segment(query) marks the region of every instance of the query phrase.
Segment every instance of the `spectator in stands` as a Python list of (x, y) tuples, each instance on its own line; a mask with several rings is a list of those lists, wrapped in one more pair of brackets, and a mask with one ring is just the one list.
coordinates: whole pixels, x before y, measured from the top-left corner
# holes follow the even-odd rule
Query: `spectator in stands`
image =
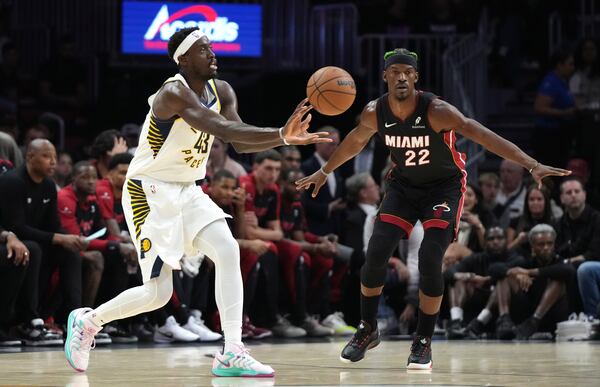
[[(49, 331), (45, 328), (43, 319), (39, 318), (38, 309), (39, 289), (38, 285), (41, 260), (41, 252), (38, 244), (30, 241), (21, 242), (15, 234), (0, 227), (0, 346), (7, 346), (20, 345), (22, 340), (27, 345), (62, 345), (62, 336)], [(19, 338), (11, 337), (7, 334), (9, 327), (17, 324)]]
[(256, 154), (252, 173), (240, 178), (240, 186), (246, 190), (246, 204), (247, 238), (271, 241), (277, 246), (278, 251), (280, 274), (286, 287), (290, 308), (290, 321), (305, 330), (309, 336), (321, 336), (331, 334), (331, 330), (323, 326), (315, 319), (307, 314), (306, 283), (307, 263), (299, 245), (283, 239), (284, 235), (281, 227), (280, 218), (281, 197), (279, 188), (276, 184), (281, 168), (281, 156), (277, 151), (269, 150)]
[(587, 161), (583, 159), (579, 158), (572, 158), (567, 163), (566, 169), (572, 171), (571, 175), (580, 179), (585, 189), (587, 202), (594, 208), (600, 208), (600, 187), (591, 184), (591, 173), (589, 165)]
[[(96, 196), (96, 189), (97, 175), (94, 166), (88, 161), (80, 161), (73, 167), (73, 182), (58, 193), (58, 207), (62, 226), (69, 234), (88, 236), (100, 230), (105, 224)], [(86, 248), (81, 254), (85, 269), (83, 295), (83, 305), (91, 307), (95, 305), (96, 297), (105, 266), (111, 266), (110, 276), (105, 276), (110, 283), (104, 285), (116, 288), (110, 295), (118, 294), (127, 288), (127, 262), (136, 262), (137, 258), (135, 247), (132, 243), (122, 242), (119, 237), (112, 236), (108, 238), (100, 238), (90, 241)]]
[(44, 104), (50, 108), (69, 110), (74, 111), (82, 109), (85, 105), (86, 97), (86, 70), (76, 56), (77, 51), (74, 40), (71, 36), (65, 35), (60, 38), (57, 50), (53, 51), (55, 55), (42, 67), (40, 95)]
[(118, 153), (123, 153), (128, 151), (126, 140), (117, 130), (111, 129), (102, 132), (94, 139), (90, 151), (93, 163), (97, 170), (99, 178), (104, 178), (108, 173), (108, 167), (112, 156)]
[[(492, 289), (492, 279), (489, 273), (489, 266), (497, 262), (507, 262), (516, 258), (508, 252), (506, 233), (502, 228), (494, 226), (486, 230), (485, 237), (484, 251), (470, 255), (444, 272), (445, 280), (449, 287), (449, 298), (451, 321), (447, 331), (447, 339), (472, 338), (478, 338), (484, 331), (485, 327), (492, 318), (492, 314), (497, 306), (497, 295)], [(463, 324), (465, 309), (467, 313), (467, 320), (471, 320), (465, 328)]]
[(575, 100), (569, 89), (568, 82), (575, 69), (573, 56), (571, 52), (566, 50), (559, 50), (552, 55), (551, 62), (552, 70), (546, 75), (538, 89), (534, 104), (534, 110), (537, 116), (536, 121), (536, 130), (534, 134), (535, 142), (536, 158), (542, 163), (552, 162), (558, 165), (564, 165), (571, 150), (574, 129), (573, 125), (576, 112)]
[[(499, 339), (512, 339), (516, 333), (517, 338), (524, 340), (529, 338), (541, 328), (553, 332), (557, 323), (566, 319), (569, 311), (565, 288), (566, 283), (575, 274), (573, 267), (555, 253), (556, 232), (552, 226), (545, 224), (538, 224), (530, 230), (528, 237), (532, 248), (531, 259), (518, 258), (506, 263), (495, 263), (489, 270), (493, 279), (497, 281), (496, 290), (498, 297), (499, 317), (496, 328)], [(524, 321), (515, 328), (512, 320)]]
[(128, 148), (128, 152), (133, 155), (135, 152), (138, 146), (139, 137), (141, 132), (141, 127), (134, 123), (127, 123), (121, 127), (120, 131), (121, 135), (125, 138)]
[[(309, 313), (320, 317), (322, 326), (331, 328), (336, 335), (353, 335), (357, 330), (350, 326), (344, 321), (342, 312), (333, 312), (332, 304), (336, 305), (335, 309), (339, 309), (341, 297), (341, 287), (346, 275), (350, 256), (341, 257), (342, 252), (338, 250), (338, 236), (334, 234), (323, 236), (317, 236), (307, 231), (304, 209), (301, 200), (303, 192), (297, 190), (295, 182), (305, 176), (300, 169), (287, 169), (282, 174), (280, 185), (282, 189), (281, 224), (285, 238), (300, 245), (310, 265), (310, 270), (308, 294), (309, 298)], [(373, 181), (374, 188), (378, 193), (378, 187)]]
[(512, 219), (507, 230), (508, 249), (516, 251), (520, 255), (525, 256), (529, 256), (531, 248), (528, 242), (528, 232), (536, 225), (542, 223), (554, 225), (555, 221), (552, 211), (550, 201), (550, 193), (544, 185), (540, 190), (537, 184), (531, 184), (528, 189), (526, 195), (523, 213), (519, 218)]
[(122, 194), (128, 168), (133, 156), (127, 152), (115, 154), (111, 159), (108, 166), (108, 172), (105, 178), (98, 180), (96, 186), (96, 195), (100, 211), (105, 222), (110, 235), (120, 239), (125, 242), (132, 241), (125, 220), (121, 203)]
[(207, 176), (211, 176), (223, 169), (227, 170), (233, 174), (236, 179), (247, 174), (247, 173), (243, 166), (235, 160), (231, 159), (227, 153), (228, 145), (219, 138), (215, 138), (212, 145), (207, 166)]
[[(338, 171), (334, 171), (327, 178), (326, 184), (316, 197), (305, 201), (306, 214), (308, 222), (308, 227), (310, 231), (318, 235), (325, 235), (331, 233), (336, 233), (338, 228), (336, 212), (343, 210), (346, 205), (343, 198), (344, 194), (344, 188), (342, 178)], [(334, 141), (327, 143), (315, 144), (316, 151), (310, 158), (303, 162), (301, 167), (303, 171), (307, 176), (312, 174), (321, 168), (329, 159), (339, 144), (340, 140), (339, 132), (336, 128), (329, 126), (324, 126), (317, 131), (330, 133), (330, 138)]]
[(282, 171), (285, 171), (289, 169), (300, 169), (302, 161), (301, 154), (299, 150), (296, 146), (291, 145), (289, 146), (283, 146), (278, 149), (282, 156)]
[(525, 200), (526, 190), (523, 180), (523, 168), (520, 166), (508, 160), (502, 160), (500, 167), (500, 190), (496, 197), (497, 204), (493, 211), (501, 227), (506, 229), (509, 225), (511, 220), (520, 217), (523, 212)]
[(450, 244), (444, 256), (444, 265), (448, 267), (463, 258), (474, 253), (482, 252), (485, 239), (485, 232), (487, 228), (493, 225), (497, 222), (495, 217), (492, 212), (486, 209), (481, 204), (481, 193), (477, 187), (471, 184), (467, 184), (466, 190), (464, 196), (463, 212), (458, 227), (457, 241)]
[(598, 55), (598, 43), (593, 39), (589, 38), (582, 41), (575, 52), (575, 71), (569, 82), (569, 89), (575, 99), (576, 105), (579, 109), (600, 109), (600, 59)]
[(557, 232), (558, 236), (556, 245), (558, 254), (569, 260), (570, 263), (577, 265), (582, 262), (587, 261), (595, 261), (600, 260), (600, 212), (590, 207), (586, 202), (586, 192), (583, 183), (576, 177), (568, 177), (560, 184), (560, 199), (565, 210), (564, 214), (557, 224)]
[[(279, 275), (277, 249), (272, 242), (259, 239), (247, 239), (246, 224), (244, 219), (246, 210), (245, 203), (245, 190), (237, 185), (236, 177), (229, 170), (223, 169), (213, 175), (207, 190), (210, 197), (228, 214), (234, 217), (227, 220), (233, 234), (240, 246), (240, 262), (242, 275), (244, 282), (244, 310), (242, 332), (244, 338), (260, 339), (268, 337), (274, 334), (280, 337), (300, 337), (306, 335), (306, 331), (293, 325), (278, 314), (278, 293)], [(272, 330), (255, 326), (251, 319), (250, 314), (265, 322)], [(258, 316), (257, 309), (263, 312), (263, 316)], [(260, 304), (256, 309), (252, 307)]]
[(57, 191), (63, 188), (71, 182), (71, 175), (73, 171), (73, 162), (71, 157), (69, 153), (65, 152), (59, 152), (58, 157), (56, 169), (54, 174), (53, 179), (56, 185)]
[(88, 247), (84, 237), (62, 233), (58, 216), (56, 187), (50, 177), (54, 172), (56, 164), (56, 152), (51, 142), (41, 139), (36, 139), (30, 143), (26, 156), (26, 163), (21, 167), (0, 176), (0, 212), (3, 218), (3, 226), (12, 231), (22, 240), (30, 240), (38, 243), (42, 251), (42, 259), (40, 275), (40, 292), (42, 301), (46, 294), (50, 279), (56, 267), (59, 267), (62, 298), (62, 312), (56, 316), (58, 322), (66, 322), (67, 312), (81, 306), (81, 258), (78, 253)]
[(497, 174), (492, 172), (486, 172), (480, 174), (478, 180), (479, 187), (481, 191), (482, 195), (481, 205), (486, 209), (492, 211), (496, 205), (496, 198), (498, 194), (500, 186), (500, 180)]
[(10, 163), (9, 165), (13, 168), (19, 168), (23, 163), (23, 156), (18, 146), (13, 138), (8, 134), (0, 131), (0, 159)]

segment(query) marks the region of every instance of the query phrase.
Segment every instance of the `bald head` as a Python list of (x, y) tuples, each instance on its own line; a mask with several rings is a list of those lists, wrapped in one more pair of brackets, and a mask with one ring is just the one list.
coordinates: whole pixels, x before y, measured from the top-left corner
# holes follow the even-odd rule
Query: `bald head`
[(28, 146), (26, 155), (26, 162), (28, 171), (34, 181), (41, 181), (44, 177), (48, 177), (53, 175), (55, 171), (57, 157), (54, 145), (49, 141), (45, 139), (34, 139)]
[(56, 152), (54, 146), (49, 140), (45, 139), (33, 139), (29, 144), (27, 148), (27, 156), (29, 157), (30, 154), (37, 154), (37, 153), (46, 151), (51, 150), (55, 152)]
[(507, 160), (503, 160), (500, 166), (500, 174), (501, 188), (504, 193), (509, 193), (515, 191), (521, 185), (523, 177), (523, 168), (519, 165), (511, 161)]

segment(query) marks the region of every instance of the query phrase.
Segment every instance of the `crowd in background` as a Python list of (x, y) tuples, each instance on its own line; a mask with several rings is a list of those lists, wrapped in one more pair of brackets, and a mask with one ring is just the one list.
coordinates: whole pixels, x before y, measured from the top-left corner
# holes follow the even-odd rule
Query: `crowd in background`
[[(136, 240), (125, 224), (120, 200), (127, 170), (138, 141), (140, 126), (129, 122), (117, 130), (106, 130), (87, 142), (88, 129), (104, 119), (105, 110), (92, 111), (88, 100), (90, 79), (70, 35), (60, 37), (41, 74), (27, 74), (19, 70), (19, 47), (10, 40), (6, 14), (0, 14), (0, 345), (61, 345), (68, 311), (81, 306), (93, 307), (142, 282), (135, 249)], [(550, 68), (539, 84), (531, 109), (535, 114), (535, 132), (531, 134), (534, 155), (539, 161), (574, 171), (567, 179), (548, 179), (541, 188), (533, 184), (522, 167), (507, 161), (469, 177), (457, 239), (444, 254), (445, 297), (438, 330), (450, 339), (476, 338), (527, 339), (543, 332), (553, 334), (556, 324), (575, 312), (589, 321), (599, 317), (600, 291), (600, 157), (597, 153), (600, 100), (600, 63), (597, 40), (585, 39), (572, 50), (562, 49), (551, 55)], [(335, 141), (317, 145), (311, 155), (292, 147), (282, 147), (243, 159), (216, 138), (210, 153), (207, 178), (197, 185), (233, 218), (227, 220), (241, 250), (241, 266), (245, 289), (243, 335), (246, 339), (316, 337), (352, 334), (359, 322), (360, 270), (390, 165), (384, 145), (375, 137), (357, 157), (328, 176), (327, 183), (314, 199), (295, 189), (294, 181), (319, 169), (329, 158), (343, 137), (335, 127), (324, 127)], [(214, 266), (208, 256), (184, 256), (173, 278), (175, 291), (163, 309), (107, 325), (96, 338), (97, 344), (138, 342), (214, 341), (222, 339), (214, 298)], [(431, 1), (430, 12), (414, 17), (408, 1), (359, 2), (363, 16), (387, 6), (386, 19), (363, 17), (359, 28), (365, 32), (461, 33), (475, 31), (480, 8), (469, 1)], [(384, 334), (411, 334), (415, 329), (418, 304), (418, 251), (424, 230), (417, 222), (408, 240), (401, 241), (389, 262), (384, 292), (378, 314), (378, 325)], [(504, 85), (512, 86), (524, 62), (541, 66), (540, 37), (523, 32), (532, 28), (527, 23), (547, 20), (515, 13), (515, 7), (491, 0), (491, 14), (496, 31), (490, 60), (493, 78)], [(529, 1), (524, 5), (532, 13), (541, 2)], [(87, 238), (105, 229), (98, 238)]]

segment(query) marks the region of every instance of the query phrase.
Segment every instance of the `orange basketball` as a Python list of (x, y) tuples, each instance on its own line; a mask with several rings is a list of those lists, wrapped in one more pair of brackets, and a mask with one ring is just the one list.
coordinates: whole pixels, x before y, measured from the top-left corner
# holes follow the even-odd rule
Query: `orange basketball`
[(355, 82), (349, 73), (339, 67), (331, 66), (319, 68), (309, 79), (307, 85), (307, 96), (311, 105), (321, 114), (333, 116), (343, 113), (351, 106), (354, 101), (356, 93)]

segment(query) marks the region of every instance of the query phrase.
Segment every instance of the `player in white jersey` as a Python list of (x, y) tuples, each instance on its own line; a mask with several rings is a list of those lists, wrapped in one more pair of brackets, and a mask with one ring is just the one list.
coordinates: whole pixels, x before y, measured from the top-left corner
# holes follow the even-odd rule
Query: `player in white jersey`
[(169, 55), (178, 65), (179, 73), (165, 82), (157, 93), (149, 98), (150, 110), (145, 121), (137, 150), (129, 168), (123, 194), (123, 206), (130, 233), (134, 236), (144, 283), (142, 286), (129, 289), (95, 309), (87, 308), (75, 309), (69, 316), (65, 353), (71, 366), (79, 371), (86, 371), (95, 334), (107, 323), (159, 308), (170, 299), (172, 292), (172, 269), (179, 269), (179, 261), (183, 254), (204, 254), (214, 261), (216, 269), (215, 295), (225, 339), (224, 349), (215, 355), (212, 371), (216, 376), (274, 376), (274, 370), (252, 358), (241, 342), (243, 290), (239, 259), (239, 248), (224, 219), (227, 215), (195, 185), (195, 181), (204, 178), (207, 160), (214, 136), (231, 143), (238, 152), (255, 152), (286, 144), (302, 145), (330, 141), (326, 132), (308, 133), (311, 106), (302, 101), (282, 128), (260, 128), (243, 123), (237, 112), (237, 97), (228, 82), (216, 80), (217, 64), (209, 39), (194, 28), (186, 28), (175, 33), (168, 42)]

